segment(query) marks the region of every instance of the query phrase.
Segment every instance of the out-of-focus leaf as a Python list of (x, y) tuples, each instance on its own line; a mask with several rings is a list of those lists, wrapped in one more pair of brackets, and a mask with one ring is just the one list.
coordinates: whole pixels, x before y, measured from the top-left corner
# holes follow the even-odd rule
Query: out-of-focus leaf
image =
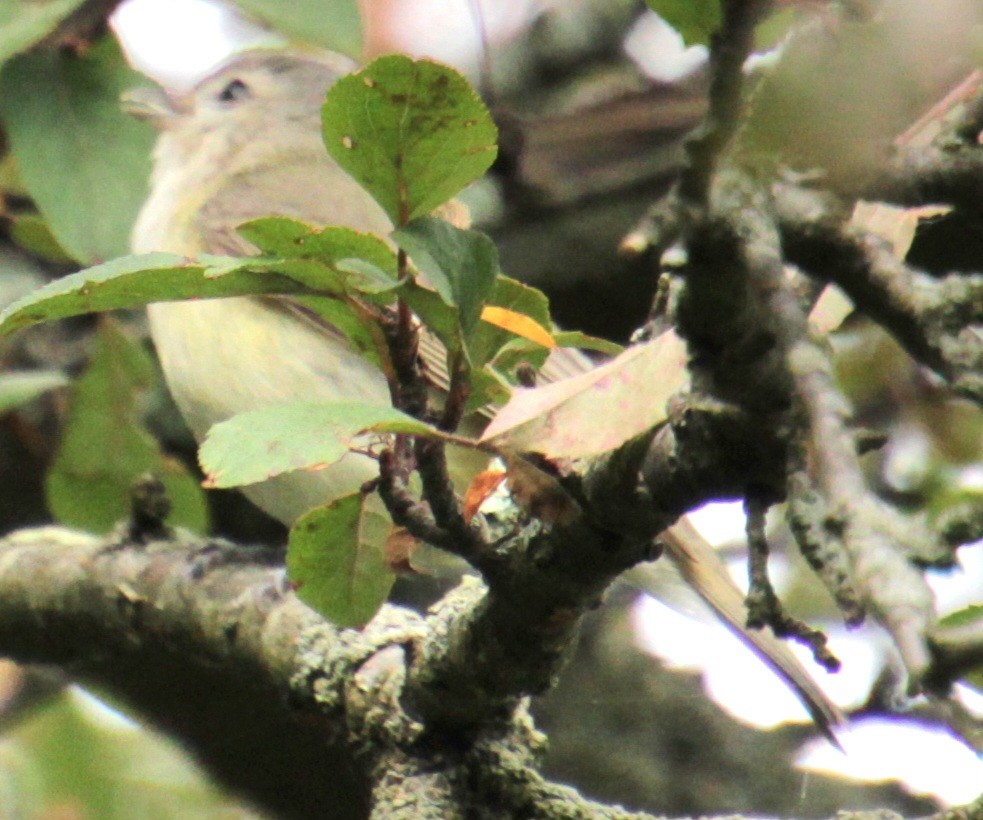
[(93, 312), (137, 307), (157, 301), (242, 295), (263, 295), (301, 293), (307, 290), (297, 279), (280, 274), (276, 269), (289, 269), (288, 260), (282, 262), (219, 257), (210, 258), (208, 265), (171, 254), (154, 253), (122, 258), (62, 277), (16, 301), (0, 314), (0, 337), (36, 323)]
[(884, 148), (921, 115), (949, 94), (954, 72), (969, 71), (976, 64), (971, 55), (972, 32), (983, 22), (983, 6), (961, 0), (940, 0), (933, 4), (885, 3), (866, 21), (837, 26), (836, 15), (819, 15), (816, 23), (795, 31), (777, 61), (761, 72), (737, 141), (746, 156), (801, 170), (823, 168), (826, 187), (835, 187), (842, 181), (850, 182), (883, 166)]
[(242, 413), (211, 428), (199, 451), (199, 457), (211, 487), (228, 487), (252, 484), (286, 472), (303, 469), (316, 469), (330, 465), (346, 455), (358, 436), (368, 432), (384, 432), (426, 435), (434, 432), (433, 428), (391, 407), (357, 402), (339, 402), (331, 404), (306, 403), (288, 404)]
[(0, 108), (19, 175), (61, 246), (76, 260), (90, 264), (127, 253), (131, 228), (146, 194), (150, 168), (150, 154), (155, 136), (150, 126), (124, 114), (118, 101), (122, 92), (137, 83), (140, 77), (128, 67), (113, 38), (109, 35), (83, 53), (47, 50), (19, 55), (8, 62), (0, 75)]
[(911, 368), (911, 359), (897, 341), (878, 326), (868, 322), (841, 330), (830, 337), (835, 352), (834, 365), (838, 384), (855, 408), (864, 408), (884, 401), (886, 396), (896, 389), (899, 376)]
[(57, 455), (47, 477), (46, 489), (49, 506), (56, 518), (64, 524), (95, 532), (105, 532), (129, 513), (129, 489), (135, 479), (148, 471), (161, 477), (172, 504), (170, 523), (203, 532), (207, 529), (207, 512), (203, 494), (197, 482), (179, 462), (162, 454), (156, 442), (142, 425), (141, 408), (147, 392), (157, 382), (158, 374), (149, 355), (110, 322), (106, 322), (99, 328), (97, 349), (84, 373), (74, 384), (67, 417)]
[(37, 214), (27, 214), (14, 217), (12, 221), (10, 235), (12, 240), (23, 249), (45, 261), (58, 265), (68, 265), (74, 262), (73, 258), (60, 246), (43, 217)]
[(21, 182), (15, 164), (11, 155), (7, 152), (0, 155), (0, 191), (14, 196), (23, 197), (28, 197), (28, 192)]
[(356, 493), (341, 497), (304, 515), (293, 526), (290, 532), (286, 559), (288, 576), (299, 598), (316, 611), (339, 626), (356, 628), (368, 621), (385, 601), (394, 579), (386, 560), (385, 543), (392, 524), (377, 507), (381, 506), (376, 497)]
[(801, 10), (793, 5), (788, 7), (774, 10), (755, 28), (755, 51), (761, 52), (778, 46), (787, 36), (792, 28), (800, 18)]
[[(978, 630), (983, 623), (983, 604), (973, 604), (940, 619), (939, 626), (943, 628), (967, 628), (975, 625)], [(983, 691), (983, 663), (964, 676), (963, 680), (978, 690)]]
[(0, 64), (39, 41), (54, 30), (60, 22), (84, 2), (84, 0), (5, 0), (0, 6)]
[(322, 112), (323, 136), (330, 155), (371, 194), (399, 228), (440, 206), (469, 183), (483, 175), (496, 157), (497, 129), (479, 96), (463, 77), (451, 68), (426, 60), (413, 60), (400, 54), (378, 58), (360, 72), (341, 78), (329, 91)]
[(648, 6), (679, 33), (687, 46), (699, 44), (708, 45), (712, 34), (719, 28), (722, 22), (722, 13), (721, 0), (647, 0)]
[(441, 219), (425, 216), (414, 220), (403, 228), (394, 231), (393, 238), (409, 255), (429, 283), (448, 305), (456, 306), (465, 340), (470, 338), (487, 299), (492, 293), (499, 270), (497, 251), (490, 237), (477, 231), (460, 229)]
[[(237, 804), (213, 786), (176, 743), (143, 726), (127, 725), (104, 704), (95, 704), (95, 699), (74, 689), (65, 689), (56, 699), (5, 730), (0, 746), (0, 801), (6, 818), (33, 818), (49, 820), (79, 818), (118, 820), (183, 817), (199, 820), (260, 820), (258, 815)], [(29, 767), (28, 777), (18, 776)]]
[(516, 388), (510, 400), (486, 428), (481, 441), (505, 451), (542, 453), (551, 457), (582, 457), (607, 451), (666, 420), (666, 400), (688, 387), (689, 377), (685, 343), (669, 330), (651, 342), (630, 348), (611, 361), (581, 375), (534, 389)]
[(234, 0), (237, 6), (277, 31), (291, 38), (320, 45), (330, 49), (356, 57), (361, 53), (362, 35), (357, 0), (291, 0), (285, 3), (281, 0)]
[(70, 381), (65, 374), (60, 371), (37, 370), (33, 371), (11, 372), (0, 373), (0, 416), (26, 403), (49, 390), (67, 385)]
[(979, 622), (983, 622), (983, 604), (975, 604), (958, 611), (949, 614), (940, 619), (939, 625), (946, 627), (954, 627), (963, 626)]

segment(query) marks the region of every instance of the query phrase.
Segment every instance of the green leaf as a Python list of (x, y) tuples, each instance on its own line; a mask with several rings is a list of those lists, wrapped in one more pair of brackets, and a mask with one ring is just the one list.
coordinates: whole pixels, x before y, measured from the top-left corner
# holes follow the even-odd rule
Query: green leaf
[(428, 282), (448, 305), (456, 306), (465, 340), (470, 338), (478, 322), (482, 307), (493, 291), (499, 270), (497, 251), (490, 237), (477, 231), (460, 229), (439, 218), (424, 216), (393, 232), (393, 238), (409, 256)]
[(394, 577), (385, 561), (384, 544), (391, 525), (386, 516), (375, 509), (369, 498), (359, 493), (341, 497), (323, 507), (316, 508), (299, 519), (290, 530), (286, 560), (288, 575), (299, 599), (338, 626), (360, 627), (375, 614), (388, 596)]
[(408, 283), (400, 290), (400, 296), (429, 330), (433, 332), (449, 352), (454, 353), (463, 349), (462, 329), (457, 310), (445, 302), (437, 292), (423, 287), (416, 283)]
[[(972, 604), (960, 610), (947, 615), (939, 620), (939, 627), (965, 627), (983, 622), (983, 604)], [(969, 671), (962, 679), (978, 690), (983, 692), (983, 664), (979, 664), (976, 668)]]
[(720, 28), (723, 18), (721, 0), (647, 0), (648, 6), (679, 33), (687, 46), (700, 44), (708, 45), (712, 34)]
[(67, 385), (70, 381), (65, 374), (60, 371), (46, 370), (0, 373), (0, 416), (28, 402), (49, 390)]
[(400, 287), (399, 281), (387, 271), (366, 260), (357, 258), (351, 258), (340, 261), (337, 265), (338, 270), (343, 274), (344, 282), (348, 289), (370, 298), (374, 301), (389, 304), (393, 301), (392, 293)]
[(234, 0), (237, 6), (272, 28), (294, 39), (323, 46), (356, 58), (362, 51), (362, 32), (357, 0), (292, 0), (286, 3), (281, 0)]
[(561, 331), (553, 334), (553, 339), (558, 347), (573, 348), (595, 351), (610, 356), (617, 356), (626, 349), (621, 345), (606, 339), (596, 337), (577, 331)]
[(0, 6), (0, 63), (35, 44), (55, 29), (59, 23), (77, 8), (83, 4), (84, 0), (5, 0)]
[(74, 262), (73, 258), (59, 245), (43, 217), (35, 213), (30, 213), (11, 217), (10, 237), (16, 244), (38, 258), (56, 265), (69, 265)]
[(391, 407), (357, 402), (339, 402), (330, 404), (318, 403), (288, 404), (242, 413), (212, 427), (199, 451), (199, 459), (212, 487), (232, 487), (256, 483), (286, 472), (326, 467), (346, 455), (359, 436), (368, 432), (382, 432), (426, 435), (434, 432), (433, 428)]
[(446, 202), (466, 185), (483, 175), (496, 157), (497, 130), (485, 106), (470, 84), (453, 69), (427, 60), (415, 61), (400, 55), (380, 57), (360, 72), (341, 78), (328, 93), (322, 112), (323, 135), (329, 154), (377, 200), (398, 228)]
[[(552, 327), (547, 296), (537, 289), (504, 276), (498, 276), (494, 292), (488, 300), (488, 304), (506, 308), (515, 312), (529, 316), (539, 324), (548, 329)], [(493, 359), (504, 345), (517, 337), (508, 331), (485, 322), (479, 322), (468, 345), (471, 362), (477, 368)], [(523, 357), (535, 367), (540, 366), (549, 353), (544, 347), (537, 351), (531, 350)]]
[(62, 277), (16, 301), (0, 314), (0, 337), (36, 323), (93, 312), (138, 307), (152, 302), (255, 294), (260, 295), (303, 293), (307, 290), (295, 280), (274, 270), (285, 267), (285, 263), (272, 260), (211, 257), (205, 265), (171, 254), (153, 253), (122, 258)]
[(511, 396), (512, 388), (503, 376), (488, 364), (481, 369), (473, 370), (469, 373), (471, 388), (465, 410), (466, 415), (480, 411), (490, 405), (500, 406), (505, 404)]
[(108, 35), (81, 55), (68, 51), (46, 50), (19, 55), (7, 63), (0, 74), (0, 108), (20, 177), (62, 247), (79, 262), (92, 263), (123, 255), (128, 251), (130, 230), (147, 193), (151, 150), (156, 136), (150, 126), (126, 115), (120, 107), (119, 94), (139, 81), (139, 75), (129, 69), (113, 38)]
[(771, 12), (755, 29), (755, 51), (765, 51), (775, 47), (788, 36), (792, 28), (801, 18), (800, 10), (792, 6)]
[(949, 614), (939, 620), (939, 626), (946, 627), (954, 627), (965, 626), (979, 621), (983, 621), (983, 604), (974, 604), (968, 606), (961, 610)]
[(156, 441), (143, 426), (140, 412), (147, 393), (157, 382), (159, 377), (151, 358), (140, 346), (132, 342), (111, 322), (104, 322), (99, 328), (97, 348), (85, 372), (75, 383), (69, 401), (69, 410), (58, 452), (47, 477), (46, 489), (49, 507), (56, 518), (63, 524), (95, 532), (106, 532), (129, 513), (129, 486), (143, 473), (152, 472), (161, 477), (173, 506), (169, 522), (201, 532), (207, 530), (207, 512), (203, 494), (197, 480), (177, 461), (161, 453)]
[(250, 816), (206, 780), (200, 769), (173, 740), (140, 725), (122, 721), (117, 713), (125, 709), (120, 703), (100, 701), (78, 687), (65, 687), (33, 705), (30, 714), (5, 730), (2, 751), (3, 783), (0, 792), (6, 818), (85, 818), (124, 820), (128, 818), (149, 818), (184, 817), (199, 820), (245, 820)]
[(378, 236), (339, 226), (318, 228), (287, 217), (277, 216), (252, 220), (239, 226), (238, 230), (241, 235), (268, 255), (286, 258), (300, 258), (315, 259), (327, 265), (336, 266), (347, 260), (356, 259), (364, 261), (383, 271), (395, 280), (397, 273), (397, 263), (394, 251)]

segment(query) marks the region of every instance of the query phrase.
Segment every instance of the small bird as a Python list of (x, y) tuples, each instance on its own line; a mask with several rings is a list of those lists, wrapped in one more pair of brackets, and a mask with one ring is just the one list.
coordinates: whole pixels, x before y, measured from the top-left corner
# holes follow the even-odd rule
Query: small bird
[[(244, 255), (255, 251), (235, 230), (244, 221), (273, 214), (291, 217), (315, 224), (341, 225), (386, 236), (393, 226), (373, 199), (328, 156), (321, 139), (320, 108), (330, 84), (356, 66), (338, 55), (259, 50), (240, 54), (183, 95), (156, 88), (138, 89), (127, 97), (128, 109), (159, 127), (150, 194), (133, 229), (132, 248), (137, 253), (163, 251), (192, 256), (203, 253)], [(287, 299), (240, 297), (154, 304), (149, 307), (150, 328), (169, 388), (194, 435), (200, 441), (213, 425), (240, 413), (294, 401), (361, 401), (388, 405), (390, 398), (385, 378), (375, 367), (354, 352), (336, 330), (292, 309)], [(798, 695), (820, 728), (832, 739), (831, 728), (843, 718), (787, 646), (768, 632), (745, 630), (743, 596), (712, 547), (685, 518), (660, 536), (683, 578)], [(289, 525), (312, 507), (357, 488), (378, 474), (376, 461), (352, 452), (325, 470), (290, 473), (244, 488), (246, 496), (268, 513)], [(631, 573), (630, 581), (659, 597), (660, 576), (641, 567)]]

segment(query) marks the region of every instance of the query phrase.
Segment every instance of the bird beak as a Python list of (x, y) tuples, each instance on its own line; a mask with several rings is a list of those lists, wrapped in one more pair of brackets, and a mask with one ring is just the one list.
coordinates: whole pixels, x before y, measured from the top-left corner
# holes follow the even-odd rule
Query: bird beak
[(164, 130), (182, 112), (179, 98), (169, 93), (160, 86), (150, 85), (132, 88), (126, 91), (121, 96), (121, 108), (128, 114), (141, 121), (147, 122), (159, 130)]

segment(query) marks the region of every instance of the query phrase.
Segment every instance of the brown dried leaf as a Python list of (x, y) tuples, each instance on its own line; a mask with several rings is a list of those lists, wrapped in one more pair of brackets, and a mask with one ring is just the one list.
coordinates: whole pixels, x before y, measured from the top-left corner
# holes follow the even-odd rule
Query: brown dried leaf
[(474, 515), (489, 496), (491, 496), (506, 477), (506, 472), (499, 470), (485, 470), (474, 476), (464, 496), (463, 513), (466, 521), (470, 522)]

